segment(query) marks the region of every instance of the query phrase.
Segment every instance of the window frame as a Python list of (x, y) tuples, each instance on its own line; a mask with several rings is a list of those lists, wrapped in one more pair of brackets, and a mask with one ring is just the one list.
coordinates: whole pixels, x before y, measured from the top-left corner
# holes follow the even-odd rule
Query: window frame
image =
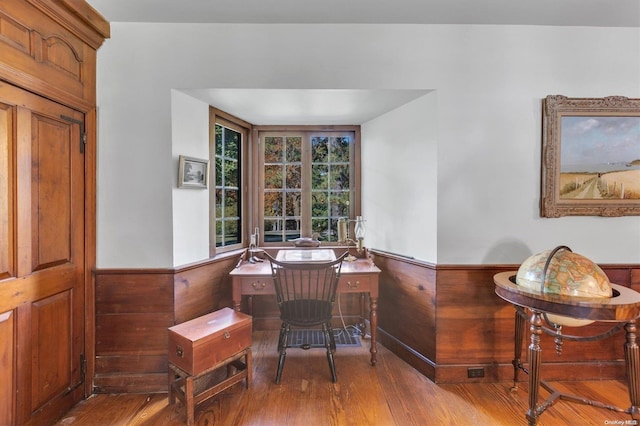
[[(209, 158), (212, 165), (210, 175), (209, 204), (209, 247), (210, 257), (214, 257), (218, 254), (247, 247), (250, 221), (249, 215), (251, 198), (247, 195), (250, 184), (249, 166), (251, 157), (250, 138), (252, 134), (252, 125), (245, 121), (214, 107), (209, 107)], [(239, 167), (240, 171), (239, 199), (240, 205), (240, 226), (238, 230), (240, 234), (239, 243), (218, 247), (216, 245), (216, 163), (215, 128), (218, 124), (237, 132), (241, 134)]]
[[(251, 144), (255, 148), (251, 160), (251, 169), (254, 174), (251, 181), (251, 191), (252, 205), (257, 207), (251, 210), (251, 223), (255, 225), (251, 229), (258, 227), (260, 231), (258, 245), (266, 247), (275, 247), (287, 245), (287, 241), (275, 242), (265, 242), (264, 237), (264, 148), (262, 144), (262, 135), (303, 136), (302, 156), (303, 162), (308, 162), (311, 166), (311, 146), (310, 141), (312, 136), (335, 136), (339, 133), (353, 135), (353, 144), (351, 152), (352, 158), (350, 162), (350, 191), (352, 202), (349, 207), (349, 219), (355, 219), (356, 216), (361, 215), (361, 172), (360, 125), (333, 125), (329, 126), (303, 125), (297, 126), (261, 125), (253, 126)], [(301, 236), (307, 237), (311, 235), (311, 204), (303, 202), (301, 206), (301, 216), (310, 218), (309, 223), (301, 222)], [(302, 186), (303, 200), (305, 193), (311, 195), (311, 180), (302, 178)], [(328, 246), (337, 246), (338, 242), (327, 242)], [(350, 229), (351, 235), (353, 235), (353, 229)]]

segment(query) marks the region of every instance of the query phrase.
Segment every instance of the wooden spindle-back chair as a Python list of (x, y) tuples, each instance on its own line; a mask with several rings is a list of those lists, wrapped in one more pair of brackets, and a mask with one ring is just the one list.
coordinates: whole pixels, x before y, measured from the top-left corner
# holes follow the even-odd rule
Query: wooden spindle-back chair
[(337, 381), (334, 359), (334, 353), (336, 349), (335, 341), (331, 324), (332, 314), (342, 263), (347, 253), (333, 261), (319, 262), (278, 261), (265, 253), (270, 262), (276, 291), (276, 297), (282, 323), (280, 331), (278, 345), (279, 358), (275, 383), (280, 382), (286, 355), (286, 348), (296, 347), (308, 350), (311, 346), (307, 343), (294, 345), (290, 343), (291, 326), (306, 329), (321, 326), (324, 339), (324, 344), (333, 382)]

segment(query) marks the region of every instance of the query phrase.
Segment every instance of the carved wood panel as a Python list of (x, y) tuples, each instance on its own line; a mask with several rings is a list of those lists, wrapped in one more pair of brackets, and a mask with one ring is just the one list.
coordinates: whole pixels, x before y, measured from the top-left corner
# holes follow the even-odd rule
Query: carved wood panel
[(51, 36), (41, 39), (42, 45), (41, 44), (42, 53), (42, 62), (67, 74), (72, 79), (82, 82), (81, 69), (83, 65), (82, 53), (75, 50), (72, 45), (62, 38), (55, 36)]
[(13, 128), (1, 146), (0, 163), (5, 171), (0, 177), (9, 208), (0, 208), (0, 222), (9, 242), (2, 246), (1, 261), (8, 277), (0, 281), (0, 312), (18, 311), (14, 330), (16, 345), (11, 349), (16, 358), (11, 391), (16, 412), (13, 423), (45, 424), (63, 412), (83, 395), (81, 372), (81, 354), (84, 348), (84, 161), (80, 149), (80, 126), (63, 117), (84, 118), (80, 113), (17, 88), (5, 84), (0, 86), (0, 103), (5, 129), (10, 118)]
[(79, 96), (83, 97), (83, 87), (84, 82), (82, 69), (85, 65), (85, 52), (82, 42), (71, 34), (39, 22), (35, 22), (31, 25), (16, 21), (0, 11), (0, 54), (13, 59), (12, 65), (24, 72), (35, 75), (44, 80), (52, 80)]
[[(92, 270), (95, 264), (95, 243), (96, 85), (95, 81), (96, 51), (110, 32), (108, 22), (83, 0), (1, 0), (0, 5), (0, 384), (0, 424), (50, 424), (92, 389), (94, 366)], [(79, 152), (80, 129), (79, 121), (88, 129), (84, 155)], [(78, 380), (83, 350), (86, 354), (88, 375), (84, 383)], [(64, 119), (62, 115), (72, 118), (73, 124)]]
[[(66, 391), (70, 384), (76, 382), (80, 381), (80, 369), (76, 363), (72, 363), (72, 330), (71, 326), (72, 310), (72, 291), (66, 291), (35, 302), (32, 306), (31, 318), (32, 364), (32, 378), (31, 411), (35, 411), (50, 400)], [(76, 367), (72, 373), (72, 364)]]
[(16, 360), (14, 355), (16, 350), (15, 327), (15, 313), (11, 311), (0, 313), (0, 381), (3, 385), (0, 388), (0, 424), (5, 425), (9, 425), (14, 423), (14, 395), (16, 367)]
[(12, 151), (11, 146), (13, 123), (13, 112), (10, 106), (6, 104), (0, 104), (0, 280), (8, 278), (15, 275), (13, 259), (14, 248), (13, 229), (13, 198), (11, 180), (4, 177), (12, 175), (13, 166), (10, 160)]
[(27, 27), (21, 24), (4, 13), (0, 13), (0, 38), (3, 42), (28, 55), (31, 55), (31, 45), (30, 41), (31, 37), (31, 33)]
[(32, 241), (33, 253), (31, 270), (35, 271), (69, 262), (71, 254), (71, 241), (68, 237), (71, 224), (71, 213), (73, 202), (73, 196), (71, 176), (72, 165), (72, 150), (79, 150), (79, 137), (72, 135), (72, 124), (59, 118), (55, 119), (37, 114), (32, 114), (31, 180), (32, 202)]
[[(73, 102), (84, 102), (95, 103), (95, 48), (86, 42), (97, 43), (90, 31), (76, 29), (69, 25), (74, 20), (82, 20), (86, 15), (69, 14), (65, 11), (42, 3), (22, 0), (4, 0), (0, 5), (0, 80), (4, 76), (12, 76), (17, 84), (38, 92), (54, 89), (56, 93), (55, 97)], [(45, 13), (54, 10), (68, 20), (67, 25), (61, 25), (48, 17)], [(108, 32), (108, 28), (100, 26), (99, 30)], [(96, 21), (89, 24), (103, 24)]]

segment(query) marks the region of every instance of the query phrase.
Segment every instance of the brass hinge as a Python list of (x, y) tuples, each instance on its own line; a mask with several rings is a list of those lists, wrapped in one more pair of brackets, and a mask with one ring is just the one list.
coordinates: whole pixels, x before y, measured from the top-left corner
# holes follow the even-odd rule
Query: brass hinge
[(85, 146), (87, 142), (87, 138), (85, 130), (85, 126), (84, 121), (78, 120), (68, 116), (63, 115), (59, 116), (64, 120), (72, 123), (77, 124), (80, 126), (80, 153), (84, 153), (85, 151)]

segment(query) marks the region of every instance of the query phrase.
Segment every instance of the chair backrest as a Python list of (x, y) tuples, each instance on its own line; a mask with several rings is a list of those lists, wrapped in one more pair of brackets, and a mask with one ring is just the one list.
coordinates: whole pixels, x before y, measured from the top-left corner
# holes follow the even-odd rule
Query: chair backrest
[(272, 274), (274, 281), (278, 306), (280, 310), (281, 319), (295, 326), (305, 326), (318, 325), (331, 319), (342, 263), (347, 253), (339, 257), (335, 261), (323, 262), (290, 262), (278, 261), (265, 253), (271, 264)]

